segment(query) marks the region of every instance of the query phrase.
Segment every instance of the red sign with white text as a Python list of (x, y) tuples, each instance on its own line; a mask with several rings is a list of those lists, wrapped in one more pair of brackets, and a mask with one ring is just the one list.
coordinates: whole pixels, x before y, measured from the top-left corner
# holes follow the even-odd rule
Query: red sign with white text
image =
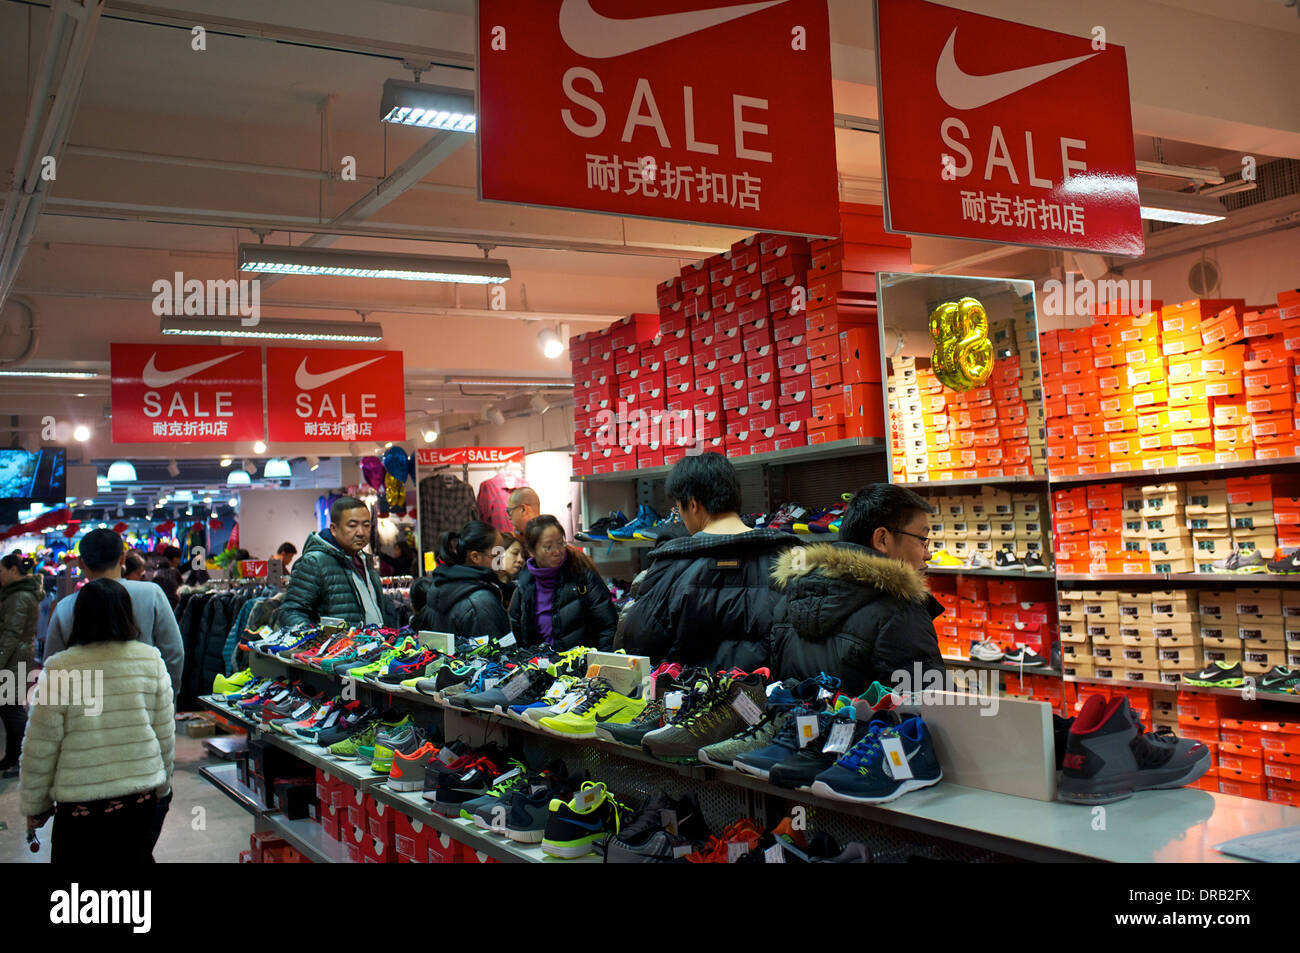
[(243, 560), (238, 563), (241, 578), (267, 578), (268, 574), (268, 562), (265, 560)]
[(416, 448), (416, 462), (418, 466), (435, 466), (448, 465), (524, 463), (524, 447), (465, 447), (440, 449), (428, 448)]
[(877, 46), (888, 227), (893, 231), (1130, 256), (1144, 252), (1125, 51), (1103, 39), (1064, 34), (916, 0), (877, 0)]
[(267, 348), (269, 439), (274, 442), (381, 440), (397, 441), (406, 439), (403, 359), (402, 352), (357, 349)]
[(120, 443), (178, 443), (259, 440), (265, 435), (262, 407), (262, 365), (260, 348), (235, 346), (114, 344), (110, 348), (112, 425), (113, 441)]
[(829, 21), (826, 0), (770, 0), (744, 3), (694, 0), (480, 0), (478, 7), (478, 132), (480, 197), (491, 200), (828, 237), (840, 234), (831, 80)]

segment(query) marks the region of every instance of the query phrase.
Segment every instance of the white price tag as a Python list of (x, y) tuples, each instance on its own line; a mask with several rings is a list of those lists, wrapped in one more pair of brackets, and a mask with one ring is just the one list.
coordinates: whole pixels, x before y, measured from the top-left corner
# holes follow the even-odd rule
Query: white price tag
[(819, 733), (818, 717), (814, 715), (803, 715), (796, 718), (797, 735), (801, 749), (818, 737)]
[(502, 687), (503, 693), (507, 700), (512, 701), (521, 695), (528, 687), (530, 683), (530, 679), (527, 671), (523, 670), (512, 676)]
[(823, 752), (840, 753), (845, 753), (851, 745), (855, 726), (853, 722), (840, 722), (833, 725), (827, 741), (823, 746)]
[(500, 683), (501, 678), (491, 677), (484, 680), (482, 690), (484, 692), (489, 691), (496, 687)]
[(341, 714), (342, 709), (333, 709), (321, 726), (320, 725), (322, 731), (331, 727), (338, 721)]
[(884, 755), (884, 761), (887, 772), (895, 779), (909, 779), (913, 777), (910, 767), (910, 763), (905, 752), (900, 738), (896, 735), (889, 735), (880, 739)]
[(438, 759), (443, 765), (449, 765), (457, 760), (457, 756), (449, 745), (443, 747), (439, 750)]
[(602, 789), (596, 786), (591, 786), (581, 790), (577, 798), (577, 805), (584, 813), (595, 807), (600, 801), (602, 794)]
[(490, 641), (490, 637), (486, 636), (479, 637), (475, 637), (472, 639), (473, 643), (477, 646), (481, 646), (486, 645)]
[(818, 695), (817, 697), (819, 701), (827, 699), (833, 697), (831, 692), (824, 688), (819, 688)]
[(680, 691), (674, 691), (666, 694), (664, 698), (664, 704), (669, 722), (673, 720), (680, 711), (684, 701), (684, 693)]
[(544, 698), (555, 701), (562, 699), (568, 692), (568, 686), (562, 681), (557, 680), (545, 693)]
[(732, 841), (728, 843), (728, 848), (727, 863), (733, 863), (741, 857), (749, 853), (751, 849), (751, 844), (747, 842)]
[(674, 859), (682, 857), (694, 852), (694, 847), (688, 844), (686, 845), (678, 845), (673, 848), (673, 855)]
[(742, 692), (733, 701), (732, 706), (748, 724), (753, 725), (758, 723), (762, 716), (762, 712), (748, 695)]
[(306, 715), (311, 709), (310, 703), (305, 703), (292, 713), (292, 717), (296, 719), (300, 719), (306, 716)]
[(766, 849), (765, 854), (765, 863), (785, 863), (785, 856), (784, 849), (780, 843), (777, 843)]
[(660, 820), (661, 826), (671, 834), (676, 835), (678, 832), (678, 819), (675, 810), (666, 809), (660, 811)]
[(499, 640), (499, 646), (504, 649), (513, 647), (518, 643), (512, 632)]

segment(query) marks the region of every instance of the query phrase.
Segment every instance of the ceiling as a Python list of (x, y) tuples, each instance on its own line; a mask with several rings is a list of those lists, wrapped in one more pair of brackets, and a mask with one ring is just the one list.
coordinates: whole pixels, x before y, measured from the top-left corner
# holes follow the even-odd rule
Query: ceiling
[[(107, 0), (66, 151), (13, 291), (33, 304), (40, 327), (37, 361), (105, 366), (110, 341), (161, 341), (149, 304), (152, 280), (177, 271), (208, 277), (233, 277), (235, 248), (262, 227), (269, 243), (297, 243), (365, 197), (429, 140), (429, 133), (379, 123), (378, 100), (384, 79), (410, 77), (401, 60), (419, 55), (438, 64), (424, 80), (471, 89), (472, 0), (160, 0), (152, 4)], [(564, 321), (575, 334), (636, 310), (654, 310), (654, 283), (742, 236), (731, 230), (479, 202), (473, 137), (464, 141), (391, 202), (331, 234), (334, 246), (479, 257), (485, 244), (512, 266), (505, 313), (488, 311), (483, 289), (379, 281), (292, 277), (267, 286), (262, 307), (266, 316), (352, 321), (358, 311), (385, 325), (385, 346), (404, 350), (412, 437), (428, 414), (467, 420), (490, 398), (506, 408), (527, 406), (531, 388), (456, 386), (448, 377), (568, 379), (566, 358), (548, 362), (537, 348), (536, 333), (549, 322)], [(1154, 160), (1158, 137), (1165, 162), (1235, 170), (1244, 154), (1300, 158), (1300, 122), (1293, 91), (1300, 86), (1300, 17), (1279, 0), (1093, 0), (1088, 5), (1034, 0), (953, 0), (953, 5), (1083, 35), (1101, 21), (1128, 53), (1138, 156)], [(49, 10), (44, 0), (0, 0), (0, 163), (16, 154)], [(875, 117), (874, 44), (868, 6), (859, 0), (830, 0), (836, 111)], [(26, 428), (43, 416), (104, 421), (107, 383), (0, 382), (0, 406)], [(1043, 276), (1060, 259), (1048, 252), (919, 237), (912, 248), (915, 267), (940, 271), (981, 255), (985, 274)], [(839, 128), (835, 145), (845, 199), (879, 202), (879, 136)], [(112, 447), (99, 435), (86, 450), (91, 457), (207, 456), (239, 447)], [(0, 359), (22, 350), (26, 332), (11, 308), (0, 317)], [(356, 158), (357, 182), (326, 178), (345, 155)], [(191, 25), (206, 24), (206, 50), (191, 48)], [(312, 447), (272, 448), (271, 452), (303, 456)], [(331, 444), (315, 452), (347, 453)]]

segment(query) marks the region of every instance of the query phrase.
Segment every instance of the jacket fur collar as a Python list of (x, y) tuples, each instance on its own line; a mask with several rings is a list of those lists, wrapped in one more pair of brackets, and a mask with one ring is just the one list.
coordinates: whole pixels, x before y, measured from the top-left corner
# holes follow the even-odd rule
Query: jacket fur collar
[(837, 542), (813, 544), (784, 552), (778, 558), (773, 574), (776, 585), (783, 590), (792, 582), (816, 570), (826, 577), (843, 579), (876, 589), (893, 597), (913, 601), (925, 601), (929, 593), (922, 574), (901, 561), (888, 558), (877, 551), (857, 544)]

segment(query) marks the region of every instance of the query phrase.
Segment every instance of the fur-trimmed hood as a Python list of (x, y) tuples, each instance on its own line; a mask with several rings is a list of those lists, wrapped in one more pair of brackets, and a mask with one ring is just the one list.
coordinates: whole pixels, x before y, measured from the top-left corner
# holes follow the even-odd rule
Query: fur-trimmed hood
[(813, 544), (781, 553), (773, 572), (776, 587), (793, 593), (801, 587), (792, 584), (814, 572), (830, 579), (840, 579), (875, 589), (886, 595), (910, 601), (924, 601), (929, 593), (922, 574), (901, 561), (888, 558), (873, 549), (846, 542)]

